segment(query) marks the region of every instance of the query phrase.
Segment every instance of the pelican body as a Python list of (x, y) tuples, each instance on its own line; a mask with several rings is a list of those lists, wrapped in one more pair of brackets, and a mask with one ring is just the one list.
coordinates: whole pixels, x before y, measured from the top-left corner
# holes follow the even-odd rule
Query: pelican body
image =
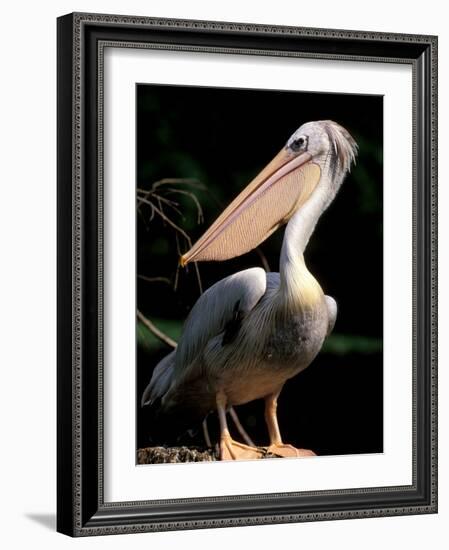
[(320, 216), (335, 197), (356, 155), (356, 143), (345, 129), (332, 120), (305, 123), (290, 137), (285, 146), (278, 154), (223, 212), (192, 248), (181, 257), (181, 266), (193, 261), (222, 261), (245, 253), (255, 248), (280, 226), (287, 223), (281, 251), (279, 273), (266, 272), (260, 267), (251, 268), (231, 275), (214, 284), (199, 297), (186, 320), (178, 346), (157, 365), (142, 398), (143, 405), (160, 401), (161, 412), (192, 412), (204, 417), (212, 410), (218, 410), (221, 430), (220, 455), (222, 459), (257, 458), (261, 456), (260, 449), (234, 441), (227, 430), (226, 414), (232, 407), (258, 399), (265, 399), (265, 415), (270, 443), (268, 450), (280, 456), (309, 456), (315, 453), (283, 443), (277, 421), (276, 408), (278, 396), (285, 382), (309, 366), (320, 350), (326, 337), (332, 330), (336, 320), (337, 306), (334, 299), (326, 295), (305, 264), (304, 251)]

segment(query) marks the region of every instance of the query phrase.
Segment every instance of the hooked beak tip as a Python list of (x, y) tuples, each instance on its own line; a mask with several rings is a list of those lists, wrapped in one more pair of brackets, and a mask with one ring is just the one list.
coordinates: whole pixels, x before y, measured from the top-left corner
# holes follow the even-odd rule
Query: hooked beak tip
[(181, 256), (180, 255), (179, 264), (181, 267), (185, 267), (187, 265), (188, 261), (185, 254)]

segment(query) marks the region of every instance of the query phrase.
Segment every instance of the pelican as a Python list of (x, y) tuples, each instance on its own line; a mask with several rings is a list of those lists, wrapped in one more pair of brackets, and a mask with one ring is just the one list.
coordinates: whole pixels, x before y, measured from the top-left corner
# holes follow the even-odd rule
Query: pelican
[(181, 265), (202, 261), (222, 261), (239, 256), (255, 248), (281, 226), (287, 223), (281, 250), (279, 273), (271, 272), (255, 267), (235, 273), (217, 282), (200, 296), (186, 319), (178, 346), (157, 365), (142, 398), (142, 406), (159, 401), (162, 413), (194, 411), (204, 419), (210, 411), (217, 410), (220, 427), (220, 460), (261, 458), (261, 449), (235, 440), (231, 437), (227, 423), (227, 412), (233, 413), (233, 407), (258, 399), (265, 400), (265, 417), (269, 438), (268, 451), (280, 457), (301, 457), (315, 455), (311, 450), (299, 449), (283, 442), (277, 419), (277, 400), (285, 382), (309, 366), (320, 350), (325, 339), (334, 328), (338, 306), (332, 297), (325, 295), (319, 283), (306, 267), (304, 252), (318, 220), (334, 198), (356, 157), (357, 144), (345, 128), (333, 121), (325, 120), (305, 123), (296, 130), (278, 154), (270, 162), (229, 205), (196, 243), (180, 259)]

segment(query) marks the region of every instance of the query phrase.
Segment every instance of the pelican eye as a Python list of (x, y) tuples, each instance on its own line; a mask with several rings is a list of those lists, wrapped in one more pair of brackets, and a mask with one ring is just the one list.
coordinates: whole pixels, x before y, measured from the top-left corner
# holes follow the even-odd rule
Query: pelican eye
[(306, 143), (306, 138), (301, 136), (293, 140), (290, 144), (290, 149), (295, 152), (297, 152), (301, 150), (304, 146)]

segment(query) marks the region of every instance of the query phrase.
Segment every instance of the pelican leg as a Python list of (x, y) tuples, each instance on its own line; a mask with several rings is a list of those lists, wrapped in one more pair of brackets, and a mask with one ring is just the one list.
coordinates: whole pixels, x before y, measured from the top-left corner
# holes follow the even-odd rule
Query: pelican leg
[(226, 417), (226, 406), (227, 400), (225, 394), (221, 392), (219, 392), (216, 397), (216, 401), (221, 433), (220, 444), (220, 460), (240, 460), (258, 459), (263, 456), (264, 452), (256, 448), (234, 441), (229, 432)]
[(270, 445), (267, 449), (267, 451), (281, 457), (297, 457), (316, 456), (313, 451), (305, 449), (299, 449), (289, 444), (284, 444), (281, 437), (277, 417), (277, 399), (280, 392), (278, 392), (265, 397), (265, 418), (269, 434), (270, 441)]
[(234, 408), (235, 407), (230, 407), (229, 412), (232, 419), (238, 431), (247, 444), (253, 447), (255, 447), (256, 446), (242, 425), (240, 421)]

